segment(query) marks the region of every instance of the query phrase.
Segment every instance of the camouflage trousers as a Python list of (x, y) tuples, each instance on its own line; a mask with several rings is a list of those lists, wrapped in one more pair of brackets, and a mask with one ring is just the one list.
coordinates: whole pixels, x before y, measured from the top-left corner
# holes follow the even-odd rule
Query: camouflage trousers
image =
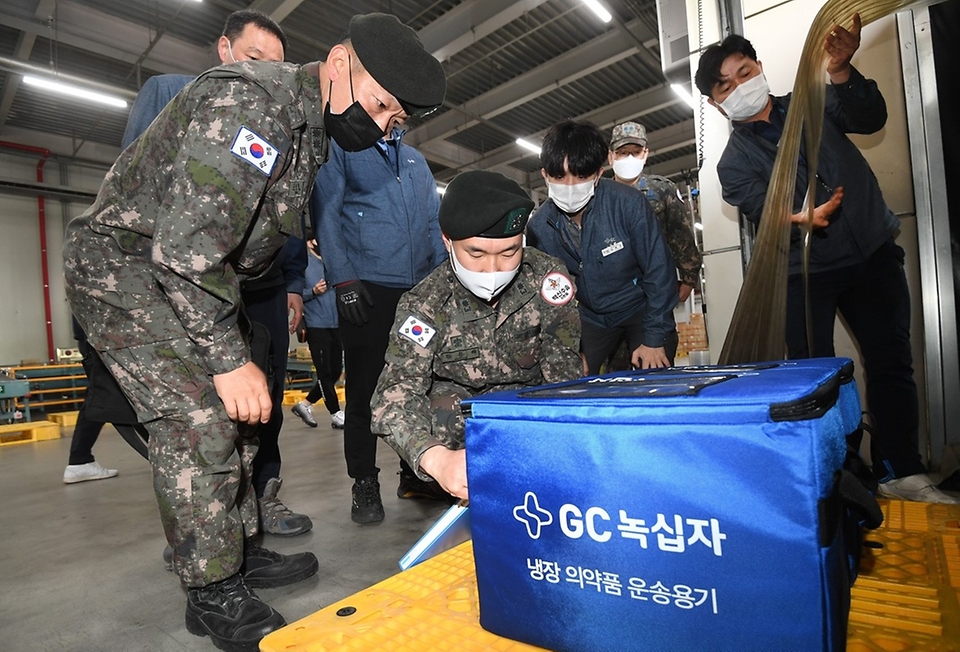
[(155, 344), (104, 351), (101, 356), (129, 399), (149, 433), (149, 457), (153, 473), (153, 484), (166, 537), (174, 552), (174, 567), (182, 582), (189, 587), (201, 587), (237, 574), (243, 561), (244, 538), (255, 534), (258, 526), (258, 507), (252, 483), (252, 466), (258, 443), (255, 428), (230, 421), (215, 390), (212, 379), (193, 360), (193, 344), (185, 338)]

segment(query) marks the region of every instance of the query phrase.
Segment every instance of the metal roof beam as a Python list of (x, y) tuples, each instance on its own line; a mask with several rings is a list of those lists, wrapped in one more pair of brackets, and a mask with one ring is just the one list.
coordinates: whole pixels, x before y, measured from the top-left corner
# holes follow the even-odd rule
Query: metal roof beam
[[(665, 154), (679, 148), (697, 143), (692, 117), (691, 119), (647, 134), (647, 141), (652, 155), (659, 154)], [(483, 167), (489, 169), (496, 168), (496, 172), (502, 172), (506, 169), (516, 169), (507, 166), (519, 160), (536, 156), (537, 155), (527, 150), (523, 150), (523, 155), (515, 156), (509, 160)], [(656, 170), (657, 166), (652, 166), (648, 171), (658, 174), (664, 174)], [(666, 161), (660, 165), (668, 166), (674, 161)], [(686, 165), (682, 170), (689, 169), (690, 165)], [(696, 159), (692, 167), (696, 167)]]
[[(22, 79), (22, 75), (11, 73), (7, 75), (3, 88), (2, 96), (0, 96), (0, 130), (5, 125)], [(25, 33), (21, 32), (13, 55), (18, 59), (28, 60), (35, 41), (35, 35)]]
[(97, 197), (97, 192), (75, 187), (28, 181), (4, 177), (0, 177), (0, 190), (5, 194), (11, 194), (33, 196), (42, 195), (51, 199), (62, 199), (72, 201), (90, 202)]
[[(606, 106), (594, 110), (577, 117), (578, 120), (588, 120), (596, 124), (602, 129), (610, 128), (613, 124), (631, 119), (638, 120), (643, 116), (676, 104), (681, 101), (667, 85), (661, 85), (635, 94)], [(438, 175), (438, 179), (451, 178), (461, 169), (477, 167), (483, 169), (497, 168), (503, 172), (503, 167), (523, 158), (535, 155), (515, 144), (511, 143), (481, 155), (460, 147), (459, 163), (452, 172)], [(445, 141), (434, 141), (418, 149), (428, 158), (432, 160), (432, 153), (440, 150), (449, 143)], [(532, 141), (538, 140), (546, 130), (526, 137)], [(652, 140), (654, 134), (650, 134)]]
[[(635, 54), (639, 51), (635, 40), (621, 28), (610, 31), (558, 56), (543, 64), (471, 100), (462, 108), (473, 114), (489, 119), (564, 85)], [(459, 111), (451, 110), (410, 131), (405, 141), (417, 148), (436, 139), (441, 139), (475, 125), (477, 120), (469, 118), (465, 119)], [(634, 33), (646, 31), (646, 27), (638, 21), (633, 21), (626, 26)]]
[[(151, 39), (150, 30), (145, 27), (66, 0), (59, 3), (57, 40), (61, 43), (99, 55), (132, 64), (136, 63)], [(157, 70), (195, 74), (214, 61), (212, 48), (200, 47), (165, 34), (142, 63), (143, 66)], [(50, 30), (46, 23), (34, 17), (18, 17), (6, 12), (0, 14), (0, 24), (37, 36), (50, 38)]]
[(654, 174), (658, 174), (666, 177), (670, 177), (689, 170), (698, 170), (697, 154), (691, 154), (685, 156), (672, 159), (663, 163), (651, 166), (650, 171)]
[(266, 14), (278, 23), (282, 22), (286, 18), (302, 4), (303, 0), (254, 0), (249, 7), (250, 10), (257, 10)]
[[(2, 130), (6, 122), (18, 89), (23, 76), (16, 74), (7, 75), (4, 85), (2, 96), (0, 96), (0, 130)], [(14, 51), (14, 57), (24, 60), (29, 60), (36, 38), (35, 34), (20, 32)], [(34, 13), (36, 19), (43, 19), (50, 15), (55, 8), (55, 0), (40, 0)]]
[(542, 4), (547, 0), (468, 0), (461, 3), (419, 31), (418, 34), (426, 50), (432, 53), (441, 62), (447, 59)]

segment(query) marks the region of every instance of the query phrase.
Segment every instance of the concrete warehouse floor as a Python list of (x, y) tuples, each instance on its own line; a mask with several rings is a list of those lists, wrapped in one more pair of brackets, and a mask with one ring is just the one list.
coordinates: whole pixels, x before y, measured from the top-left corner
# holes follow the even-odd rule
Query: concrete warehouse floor
[[(0, 647), (5, 652), (69, 651), (74, 652), (151, 652), (214, 651), (210, 638), (192, 636), (184, 627), (185, 594), (174, 574), (165, 570), (161, 556), (165, 545), (147, 463), (128, 446), (111, 426), (106, 426), (93, 452), (103, 466), (121, 470), (117, 478), (65, 485), (61, 477), (69, 456), (70, 428), (59, 440), (4, 446), (0, 451)], [(386, 519), (379, 525), (358, 526), (350, 520), (350, 478), (346, 475), (341, 432), (332, 430), (322, 405), (316, 406), (319, 428), (310, 429), (286, 409), (281, 441), (284, 484), (279, 497), (290, 507), (313, 518), (313, 531), (290, 539), (266, 535), (264, 545), (280, 552), (314, 551), (320, 562), (318, 575), (288, 587), (256, 591), (291, 623), (398, 572), (397, 561), (445, 509), (442, 503), (397, 499), (398, 457), (381, 441), (378, 462)]]

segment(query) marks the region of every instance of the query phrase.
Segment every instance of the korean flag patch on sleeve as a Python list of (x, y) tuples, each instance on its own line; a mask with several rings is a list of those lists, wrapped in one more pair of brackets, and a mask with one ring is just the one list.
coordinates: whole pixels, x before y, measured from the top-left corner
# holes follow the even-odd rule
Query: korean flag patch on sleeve
[(230, 151), (235, 155), (251, 164), (268, 177), (271, 173), (278, 157), (278, 152), (269, 142), (245, 126), (242, 126), (239, 130)]
[(400, 335), (425, 348), (437, 331), (431, 326), (411, 315), (403, 322), (398, 332)]

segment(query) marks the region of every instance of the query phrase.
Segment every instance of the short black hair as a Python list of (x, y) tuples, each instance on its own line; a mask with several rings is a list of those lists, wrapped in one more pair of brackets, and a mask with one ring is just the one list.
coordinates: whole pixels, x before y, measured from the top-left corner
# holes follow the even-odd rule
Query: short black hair
[(606, 137), (597, 126), (588, 121), (576, 121), (569, 119), (556, 124), (548, 130), (543, 139), (540, 157), (542, 167), (549, 177), (559, 178), (565, 175), (564, 162), (566, 158), (569, 171), (577, 176), (584, 177), (594, 174), (601, 170), (608, 157), (608, 143)]
[(241, 35), (246, 26), (252, 23), (257, 27), (271, 33), (278, 38), (282, 46), (285, 58), (288, 53), (288, 41), (279, 24), (266, 14), (260, 11), (252, 10), (240, 10), (232, 13), (226, 19), (223, 30), (222, 35), (232, 42)]
[(726, 58), (733, 54), (741, 54), (757, 62), (757, 54), (750, 41), (738, 34), (731, 34), (718, 45), (713, 45), (704, 50), (701, 56), (695, 78), (696, 87), (704, 96), (711, 97), (713, 87), (720, 81), (720, 69)]

